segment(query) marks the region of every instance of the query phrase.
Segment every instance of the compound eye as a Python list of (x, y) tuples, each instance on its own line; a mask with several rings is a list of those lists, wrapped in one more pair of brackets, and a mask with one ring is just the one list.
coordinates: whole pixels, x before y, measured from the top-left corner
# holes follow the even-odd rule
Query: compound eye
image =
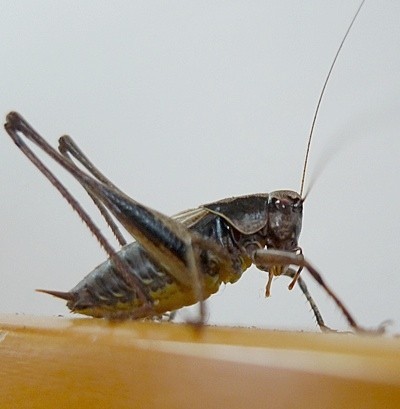
[(303, 201), (299, 199), (294, 202), (293, 201), (292, 207), (294, 211), (298, 212), (302, 211), (303, 205)]
[(283, 204), (282, 204), (281, 200), (280, 200), (276, 198), (272, 198), (272, 203), (274, 208), (278, 210), (282, 208)]

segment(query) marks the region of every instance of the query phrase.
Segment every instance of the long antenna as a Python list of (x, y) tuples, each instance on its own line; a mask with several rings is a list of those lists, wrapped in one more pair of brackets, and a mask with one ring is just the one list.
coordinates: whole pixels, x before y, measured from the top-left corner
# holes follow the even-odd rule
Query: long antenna
[(338, 57), (352, 27), (361, 9), (365, 2), (365, 0), (362, 0), (342, 40), (333, 60), (321, 91), (313, 118), (308, 140), (301, 181), (300, 196), (303, 196), (304, 185), (308, 162), (311, 144), (313, 134), (316, 121), (319, 111), (322, 99), (324, 95), (326, 87)]

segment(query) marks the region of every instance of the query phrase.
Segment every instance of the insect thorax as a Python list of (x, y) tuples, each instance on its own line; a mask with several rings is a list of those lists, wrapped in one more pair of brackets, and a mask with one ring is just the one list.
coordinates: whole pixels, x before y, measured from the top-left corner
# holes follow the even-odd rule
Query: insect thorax
[(298, 241), (301, 230), (302, 222), (302, 216), (303, 200), (300, 195), (296, 192), (288, 190), (279, 190), (271, 193), (259, 194), (237, 197), (223, 200), (202, 206), (210, 211), (214, 217), (218, 216), (223, 220), (224, 224), (229, 226), (230, 233), (238, 246), (246, 248), (254, 247), (263, 248), (265, 247), (286, 250), (295, 250), (298, 246)]

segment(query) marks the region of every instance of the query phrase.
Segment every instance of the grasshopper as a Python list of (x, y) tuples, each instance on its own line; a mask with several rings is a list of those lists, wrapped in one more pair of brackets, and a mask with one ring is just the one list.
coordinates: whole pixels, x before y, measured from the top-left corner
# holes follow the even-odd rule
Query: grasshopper
[[(5, 129), (19, 148), (57, 189), (79, 215), (107, 253), (108, 259), (98, 266), (70, 291), (37, 290), (65, 300), (69, 309), (74, 312), (100, 318), (117, 319), (135, 319), (156, 317), (199, 302), (200, 308), (200, 323), (204, 321), (204, 300), (216, 292), (223, 283), (235, 283), (252, 264), (269, 275), (265, 293), (269, 297), (273, 277), (283, 275), (291, 278), (290, 289), (297, 283), (309, 302), (321, 331), (329, 331), (300, 274), (304, 268), (321, 285), (343, 313), (349, 324), (356, 331), (363, 331), (343, 303), (330, 288), (317, 270), (304, 256), (298, 243), (302, 225), (303, 204), (307, 195), (302, 195), (312, 135), (321, 100), (332, 69), (343, 44), (361, 8), (362, 3), (351, 23), (335, 56), (321, 93), (311, 127), (304, 165), (300, 193), (289, 190), (278, 190), (271, 193), (262, 193), (225, 199), (182, 212), (173, 217), (169, 217), (138, 202), (128, 196), (103, 175), (90, 161), (69, 136), (59, 138), (59, 150), (54, 149), (19, 113), (12, 112), (7, 115)], [(74, 177), (88, 193), (104, 217), (122, 247), (117, 251), (113, 248), (83, 208), (56, 177), (43, 163), (24, 141), (23, 137), (33, 142)], [(128, 244), (120, 232), (113, 217), (137, 240)]]

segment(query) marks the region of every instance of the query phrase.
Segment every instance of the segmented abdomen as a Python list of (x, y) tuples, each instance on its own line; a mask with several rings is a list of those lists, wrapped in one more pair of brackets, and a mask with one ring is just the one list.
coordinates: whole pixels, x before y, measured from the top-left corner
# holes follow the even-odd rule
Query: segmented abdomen
[[(131, 311), (135, 309), (140, 305), (136, 291), (129, 287), (121, 278), (117, 273), (111, 261), (107, 260), (98, 266), (70, 291), (73, 298), (66, 304), (72, 311), (98, 317), (118, 315), (119, 316), (123, 315), (124, 310), (127, 314)], [(173, 280), (171, 276), (163, 272), (154, 262), (150, 260), (146, 253), (138, 243), (134, 242), (123, 247), (117, 254), (130, 266), (130, 272), (138, 278), (148, 290), (150, 294), (158, 292), (173, 284)]]
[[(136, 291), (128, 286), (117, 273), (111, 261), (107, 260), (98, 266), (68, 293), (70, 297), (67, 305), (72, 311), (96, 317), (121, 318), (128, 318), (134, 311), (136, 314), (141, 304)], [(195, 292), (182, 286), (169, 274), (148, 256), (146, 252), (138, 243), (134, 242), (123, 247), (118, 254), (129, 266), (131, 272), (142, 282), (150, 297), (154, 302), (152, 315), (160, 314), (178, 309), (182, 307), (196, 303)], [(220, 276), (219, 273), (206, 268), (202, 275), (204, 282), (205, 298), (216, 292), (222, 282), (235, 282), (242, 274), (242, 263), (240, 259), (238, 249), (233, 242), (226, 224), (217, 216), (210, 214), (190, 229), (202, 234), (212, 242), (217, 243), (225, 249), (232, 256), (228, 270), (233, 270), (228, 275)], [(207, 267), (207, 259), (203, 267)]]

